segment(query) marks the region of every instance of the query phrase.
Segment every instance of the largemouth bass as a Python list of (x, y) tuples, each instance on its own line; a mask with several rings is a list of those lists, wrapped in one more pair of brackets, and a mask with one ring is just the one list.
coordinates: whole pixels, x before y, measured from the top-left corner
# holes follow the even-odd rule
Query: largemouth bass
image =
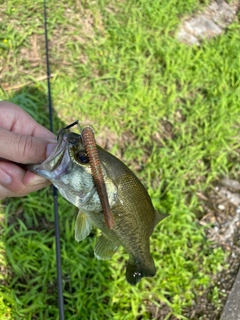
[(80, 209), (75, 224), (75, 239), (79, 242), (89, 235), (93, 226), (99, 228), (102, 232), (97, 242), (94, 253), (97, 258), (105, 260), (110, 259), (117, 250), (120, 245), (129, 253), (129, 259), (126, 270), (126, 275), (127, 281), (134, 286), (143, 277), (151, 277), (155, 275), (156, 271), (153, 259), (150, 253), (150, 237), (156, 224), (168, 215), (160, 215), (153, 207), (150, 197), (142, 184), (129, 168), (117, 158), (97, 145), (98, 154), (107, 192), (109, 205), (113, 216), (113, 228), (111, 229), (107, 226), (104, 219), (104, 215), (99, 196), (96, 186), (94, 182), (88, 156), (84, 147), (81, 135), (69, 131), (67, 127), (59, 133), (57, 146), (49, 158), (39, 165), (31, 165), (30, 170), (50, 180), (56, 187), (64, 198)]

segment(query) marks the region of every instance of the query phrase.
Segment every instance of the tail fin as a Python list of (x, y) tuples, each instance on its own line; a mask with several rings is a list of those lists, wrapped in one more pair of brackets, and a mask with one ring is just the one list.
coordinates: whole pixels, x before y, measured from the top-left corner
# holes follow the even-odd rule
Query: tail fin
[(156, 273), (156, 271), (154, 263), (152, 259), (151, 259), (150, 263), (144, 264), (134, 264), (130, 262), (129, 261), (127, 266), (126, 273), (126, 278), (129, 284), (134, 285), (135, 285), (140, 281), (142, 277), (153, 277)]

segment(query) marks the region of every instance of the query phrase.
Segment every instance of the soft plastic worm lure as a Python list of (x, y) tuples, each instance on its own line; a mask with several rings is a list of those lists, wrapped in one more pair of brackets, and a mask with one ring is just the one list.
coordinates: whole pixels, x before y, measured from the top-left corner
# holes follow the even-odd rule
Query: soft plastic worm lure
[(91, 169), (94, 182), (97, 188), (97, 190), (100, 200), (103, 209), (105, 222), (107, 226), (109, 229), (113, 229), (114, 222), (113, 219), (113, 215), (110, 208), (108, 198), (108, 196), (105, 183), (99, 158), (93, 129), (90, 127), (84, 127), (82, 131), (82, 142), (88, 156)]

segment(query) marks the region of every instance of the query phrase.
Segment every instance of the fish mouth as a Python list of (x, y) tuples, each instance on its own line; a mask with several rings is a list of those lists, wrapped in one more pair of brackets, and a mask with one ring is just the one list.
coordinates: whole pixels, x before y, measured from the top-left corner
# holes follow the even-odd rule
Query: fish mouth
[[(69, 127), (79, 122), (76, 121), (75, 123), (62, 129), (59, 133), (57, 137), (58, 142), (55, 148), (51, 154), (44, 162), (40, 164), (30, 165), (28, 167), (29, 170), (33, 172), (41, 175), (47, 178), (52, 178), (52, 174), (54, 171), (58, 171), (58, 167), (60, 166), (65, 168), (67, 164), (71, 161), (68, 150), (73, 147), (78, 145), (81, 139), (81, 135), (74, 133), (68, 131)], [(45, 171), (47, 172), (42, 172)]]
[(53, 177), (53, 173), (61, 163), (64, 157), (67, 145), (67, 140), (64, 136), (64, 134), (63, 134), (59, 137), (57, 145), (51, 154), (43, 163), (39, 164), (29, 165), (28, 168), (31, 171), (35, 173), (45, 177), (49, 179)]
[[(48, 179), (59, 189), (60, 193), (65, 193), (64, 188), (64, 184), (61, 180), (61, 177), (69, 172), (72, 168), (73, 164), (69, 152), (70, 148), (78, 148), (82, 143), (80, 134), (73, 133), (68, 130), (72, 125), (70, 125), (60, 131), (57, 137), (58, 142), (55, 148), (49, 157), (41, 164), (29, 165), (28, 169), (33, 172)], [(95, 191), (95, 186), (89, 190), (77, 191), (77, 195), (81, 200), (82, 204), (86, 204), (93, 195)], [(68, 185), (68, 192), (72, 188)], [(74, 190), (70, 191), (74, 194), (75, 192)], [(76, 121), (73, 125), (77, 123)]]

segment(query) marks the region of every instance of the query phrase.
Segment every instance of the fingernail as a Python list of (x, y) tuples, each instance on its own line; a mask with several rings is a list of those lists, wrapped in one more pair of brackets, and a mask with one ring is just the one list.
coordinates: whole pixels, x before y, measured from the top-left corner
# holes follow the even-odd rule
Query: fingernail
[(32, 185), (36, 185), (41, 184), (47, 182), (47, 179), (43, 177), (36, 175), (30, 180), (30, 184)]
[(57, 144), (57, 140), (56, 143), (51, 143), (47, 144), (46, 151), (46, 157), (48, 158), (52, 153), (55, 149)]
[(12, 182), (12, 178), (4, 171), (1, 169), (0, 170), (0, 183), (4, 184), (5, 185), (10, 184)]

